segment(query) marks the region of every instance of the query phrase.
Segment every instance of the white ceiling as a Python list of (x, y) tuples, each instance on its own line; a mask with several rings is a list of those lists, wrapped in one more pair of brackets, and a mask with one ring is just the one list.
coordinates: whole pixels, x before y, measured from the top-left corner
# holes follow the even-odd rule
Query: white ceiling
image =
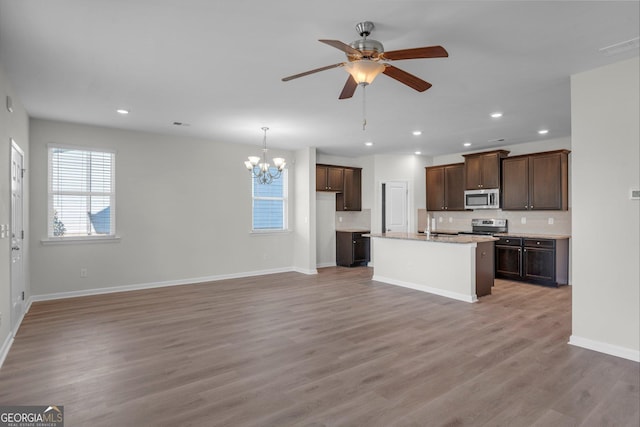
[[(638, 55), (638, 48), (615, 55), (604, 55), (598, 49), (639, 37), (639, 1), (421, 1), (399, 0), (375, 1), (326, 0), (311, 2), (296, 0), (249, 1), (175, 0), (0, 0), (0, 63), (29, 114), (34, 117), (205, 138), (217, 141), (261, 145), (263, 126), (269, 126), (268, 145), (292, 150), (313, 145), (322, 153), (355, 157), (372, 153), (409, 153), (419, 150), (428, 155), (452, 153), (570, 135), (570, 75)], [(386, 51), (442, 44), (449, 52), (449, 58), (396, 61), (392, 64), (433, 84), (432, 88), (421, 94), (381, 74), (366, 90), (367, 131), (362, 130), (363, 107), (361, 87), (352, 99), (337, 100), (348, 75), (340, 67), (284, 83), (282, 77), (346, 60), (343, 52), (316, 41), (321, 38), (336, 39), (349, 43), (359, 38), (354, 26), (367, 19), (377, 25), (370, 37), (383, 43)], [(117, 107), (130, 109), (128, 117), (115, 114)], [(489, 117), (493, 111), (505, 112), (501, 120)], [(542, 127), (550, 130), (546, 137), (536, 134)], [(461, 147), (465, 140), (474, 143), (469, 149)], [(364, 141), (374, 141), (374, 147), (364, 147)], [(412, 136), (412, 130), (422, 130), (421, 136)], [(177, 120), (189, 126), (173, 126)], [(505, 142), (486, 142), (503, 137)]]

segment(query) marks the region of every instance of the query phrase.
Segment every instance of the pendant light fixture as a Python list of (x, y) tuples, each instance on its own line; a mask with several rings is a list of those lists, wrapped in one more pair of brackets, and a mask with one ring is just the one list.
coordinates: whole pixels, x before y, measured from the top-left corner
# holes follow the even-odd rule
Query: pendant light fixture
[(263, 142), (262, 157), (258, 156), (248, 156), (249, 160), (244, 162), (245, 166), (252, 174), (253, 178), (257, 180), (261, 184), (271, 184), (274, 179), (278, 179), (281, 175), (286, 165), (285, 159), (278, 157), (273, 159), (274, 166), (276, 170), (275, 172), (271, 172), (271, 165), (266, 160), (267, 149), (266, 140), (266, 135), (269, 128), (267, 127), (260, 128), (264, 131)]

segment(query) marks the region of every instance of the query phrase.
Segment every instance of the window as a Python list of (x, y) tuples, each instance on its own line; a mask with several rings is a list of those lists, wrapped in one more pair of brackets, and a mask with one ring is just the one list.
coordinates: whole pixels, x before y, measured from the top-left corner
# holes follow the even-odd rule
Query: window
[(114, 213), (115, 191), (115, 153), (104, 151), (92, 151), (78, 148), (50, 145), (48, 151), (49, 155), (48, 224), (48, 237), (60, 239), (93, 236), (115, 236), (115, 217)]
[[(287, 207), (288, 185), (288, 176), (286, 168), (279, 178), (273, 180), (272, 184), (261, 184), (254, 178), (252, 178), (253, 218), (252, 230), (256, 231), (262, 231), (287, 230)], [(271, 173), (276, 174), (277, 168), (270, 168)]]

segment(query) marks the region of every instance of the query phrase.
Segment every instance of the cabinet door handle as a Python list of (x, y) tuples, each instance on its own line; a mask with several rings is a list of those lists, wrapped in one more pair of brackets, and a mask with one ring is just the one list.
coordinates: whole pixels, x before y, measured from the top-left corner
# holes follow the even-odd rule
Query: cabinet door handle
[(530, 209), (533, 209), (535, 207), (532, 205), (531, 204)]
[(355, 244), (356, 242), (354, 239), (353, 243)]
[(528, 205), (525, 205), (525, 209), (528, 209)]

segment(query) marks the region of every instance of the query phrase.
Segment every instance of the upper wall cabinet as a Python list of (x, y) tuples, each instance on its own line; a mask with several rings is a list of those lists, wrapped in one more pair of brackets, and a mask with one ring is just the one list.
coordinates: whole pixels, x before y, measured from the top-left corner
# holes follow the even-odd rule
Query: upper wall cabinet
[(336, 192), (336, 211), (361, 211), (361, 205), (362, 193), (361, 186), (361, 168), (316, 164), (316, 191)]
[(343, 192), (336, 194), (336, 211), (361, 211), (361, 168), (344, 168), (344, 175)]
[(343, 191), (344, 181), (344, 167), (325, 165), (318, 165), (316, 167), (316, 191), (324, 191), (339, 192)]
[(509, 157), (502, 160), (502, 210), (568, 210), (568, 158), (569, 150), (558, 150), (527, 155)]
[(426, 190), (427, 210), (432, 211), (455, 210), (464, 210), (464, 163), (430, 167), (426, 167)]
[(500, 188), (501, 179), (501, 159), (508, 155), (510, 151), (501, 150), (463, 155), (465, 158), (465, 190)]

